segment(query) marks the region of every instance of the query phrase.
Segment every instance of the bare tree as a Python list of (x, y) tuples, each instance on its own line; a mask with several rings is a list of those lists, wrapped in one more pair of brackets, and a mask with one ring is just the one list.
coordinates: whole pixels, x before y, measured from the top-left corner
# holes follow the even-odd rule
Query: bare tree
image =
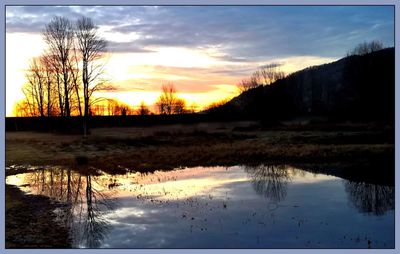
[(160, 114), (172, 114), (173, 112), (173, 108), (175, 101), (177, 98), (176, 94), (176, 90), (173, 84), (174, 83), (169, 83), (162, 85), (162, 93), (158, 99), (156, 103), (158, 109)]
[(269, 85), (275, 82), (280, 79), (285, 78), (286, 76), (285, 72), (281, 71), (279, 67), (280, 67), (280, 63), (273, 63), (266, 65), (262, 66), (251, 75), (250, 78), (244, 79), (240, 82), (237, 85), (238, 88), (240, 92), (241, 93), (245, 92), (263, 85)]
[(263, 80), (261, 81), (263, 85), (269, 85), (280, 79), (285, 78), (286, 75), (285, 72), (281, 71), (280, 68), (280, 64), (278, 63), (272, 63), (261, 67), (258, 72), (259, 72), (260, 78)]
[(40, 63), (43, 69), (45, 81), (44, 85), (46, 94), (46, 110), (47, 116), (50, 116), (54, 114), (55, 101), (55, 76), (57, 75), (51, 63), (51, 56), (47, 55), (48, 54), (43, 54), (40, 58)]
[(76, 22), (76, 35), (78, 47), (82, 61), (82, 81), (84, 93), (84, 115), (87, 116), (90, 108), (91, 98), (92, 94), (96, 91), (106, 87), (101, 77), (104, 69), (104, 64), (97, 61), (104, 57), (107, 46), (107, 42), (98, 36), (98, 29), (90, 18), (82, 17)]
[(93, 110), (95, 115), (101, 115), (99, 114), (112, 116), (117, 115), (128, 115), (132, 114), (132, 110), (130, 106), (128, 104), (120, 102), (114, 99), (106, 99), (107, 103), (106, 105), (94, 105), (94, 110)]
[(80, 17), (76, 23), (76, 36), (78, 49), (80, 53), (80, 57), (82, 61), (82, 82), (83, 88), (84, 110), (84, 115), (85, 119), (84, 124), (84, 135), (86, 135), (87, 122), (86, 119), (89, 114), (91, 104), (95, 103), (95, 100), (92, 100), (92, 96), (95, 91), (112, 88), (106, 85), (104, 80), (102, 80), (102, 76), (104, 69), (104, 63), (101, 61), (107, 48), (107, 42), (98, 36), (98, 27), (94, 23), (91, 18), (85, 17)]
[(112, 99), (107, 99), (107, 115), (111, 116), (114, 115), (115, 115), (116, 111), (116, 109), (115, 109), (118, 104), (118, 102), (116, 100)]
[(78, 110), (79, 116), (83, 116), (82, 109), (81, 100), (81, 96), (80, 92), (81, 88), (81, 83), (79, 65), (78, 53), (76, 49), (74, 49), (71, 56), (68, 60), (68, 67), (71, 77), (71, 86), (73, 89), (74, 94), (76, 98), (76, 107)]
[(14, 106), (13, 112), (15, 116), (23, 117), (30, 116), (35, 116), (35, 114), (32, 110), (31, 106), (26, 99), (25, 99), (16, 103)]
[[(54, 89), (53, 93), (56, 95), (52, 95), (58, 98), (53, 100), (57, 100), (57, 108), (54, 110), (58, 110), (59, 115), (61, 116), (65, 116), (65, 110), (64, 106), (65, 102), (64, 93), (64, 88), (62, 84), (63, 75), (61, 66), (58, 60), (57, 61), (57, 56), (55, 55), (50, 51), (50, 52), (46, 53), (46, 63), (49, 67), (54, 75), (53, 80), (54, 84), (53, 85)], [(56, 105), (56, 103), (53, 104)]]
[(91, 109), (91, 113), (89, 113), (93, 116), (96, 116), (105, 115), (106, 107), (105, 105), (99, 104), (95, 104), (97, 105), (92, 105)]
[(42, 66), (40, 64), (40, 60), (36, 58), (32, 58), (30, 64), (29, 68), (26, 74), (26, 78), (28, 82), (27, 82), (23, 88), (23, 92), (25, 96), (27, 102), (33, 115), (37, 114), (41, 116), (45, 116), (45, 78)]
[(148, 107), (145, 103), (146, 102), (142, 101), (141, 102), (137, 111), (137, 114), (140, 115), (149, 115), (150, 113), (150, 111)]
[(118, 103), (117, 104), (115, 108), (115, 115), (120, 115), (124, 116), (127, 115), (131, 115), (132, 113), (131, 107), (128, 105), (124, 103), (120, 103), (122, 102)]
[(186, 101), (184, 99), (180, 98), (176, 98), (173, 105), (173, 113), (176, 114), (183, 114), (187, 113), (186, 106)]
[(240, 92), (241, 93), (242, 93), (257, 87), (259, 86), (256, 75), (252, 75), (250, 78), (241, 80), (241, 82), (239, 82), (237, 86)]
[(347, 54), (347, 56), (358, 55), (360, 56), (364, 55), (380, 50), (384, 48), (383, 43), (379, 41), (375, 40), (374, 40), (370, 42), (364, 42), (357, 45), (354, 49), (350, 50)]
[(57, 17), (52, 18), (52, 19), (48, 25), (47, 23), (44, 33), (43, 32), (44, 39), (48, 46), (51, 53), (54, 57), (55, 63), (59, 65), (59, 70), (61, 73), (62, 82), (63, 86), (64, 98), (65, 115), (70, 117), (69, 79), (70, 79), (69, 74), (68, 62), (70, 57), (71, 50), (73, 46), (74, 36), (73, 30), (73, 26), (69, 19), (62, 17)]

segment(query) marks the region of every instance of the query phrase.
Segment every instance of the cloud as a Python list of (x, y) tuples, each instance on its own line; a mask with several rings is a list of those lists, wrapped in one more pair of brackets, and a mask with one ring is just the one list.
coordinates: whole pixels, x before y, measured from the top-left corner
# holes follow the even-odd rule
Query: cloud
[(194, 67), (179, 67), (150, 65), (145, 65), (141, 66), (133, 66), (128, 69), (128, 73), (143, 73), (142, 77), (133, 78), (119, 81), (116, 84), (119, 91), (138, 91), (143, 90), (148, 91), (159, 92), (162, 84), (169, 82), (172, 82), (180, 93), (205, 93), (215, 91), (217, 85), (235, 85), (241, 78), (250, 74), (254, 69), (254, 67), (236, 67), (230, 69), (226, 66), (216, 67), (214, 69)]
[(280, 67), (284, 64), (280, 62), (275, 62), (266, 64), (260, 66), (260, 68), (273, 68)]
[(237, 57), (230, 55), (226, 54), (220, 55), (216, 55), (210, 54), (210, 56), (214, 57), (214, 58), (222, 61), (231, 62), (250, 62), (253, 60), (243, 57)]
[(309, 55), (331, 57), (341, 56), (355, 45), (365, 40), (379, 39), (383, 41), (385, 45), (391, 46), (394, 42), (393, 28), (394, 24), (394, 16), (393, 7), (387, 6), (215, 6), (74, 6), (8, 6), (6, 10), (7, 22), (7, 32), (16, 32), (39, 33), (52, 15), (62, 15), (73, 19), (81, 15), (91, 16), (99, 26), (111, 26), (110, 32), (128, 33), (133, 32), (138, 33), (138, 39), (130, 41), (136, 46), (131, 46), (129, 42), (114, 44), (113, 50), (117, 52), (147, 52), (146, 48), (162, 46), (200, 48), (218, 46), (219, 54), (218, 58), (225, 61), (236, 62), (266, 60), (280, 56), (285, 57), (297, 55)]
[(109, 41), (109, 50), (113, 53), (145, 53), (156, 52), (153, 50), (148, 49), (136, 45), (135, 42), (121, 42)]
[(79, 14), (68, 7), (56, 6), (6, 6), (6, 32), (11, 33), (15, 32), (26, 33), (40, 33), (44, 30), (45, 26), (53, 16), (63, 16), (71, 18), (76, 18)]

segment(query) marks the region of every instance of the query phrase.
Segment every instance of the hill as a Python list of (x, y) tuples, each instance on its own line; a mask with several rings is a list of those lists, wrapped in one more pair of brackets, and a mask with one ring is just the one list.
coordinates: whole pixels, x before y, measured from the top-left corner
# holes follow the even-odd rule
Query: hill
[(235, 116), (239, 118), (246, 117), (260, 119), (285, 119), (297, 116), (314, 115), (336, 117), (351, 119), (378, 120), (394, 120), (394, 114), (395, 63), (394, 48), (387, 48), (361, 56), (357, 55), (346, 57), (332, 63), (310, 67), (292, 74), (268, 86), (260, 86), (243, 93), (222, 106), (209, 110), (208, 113), (216, 115)]

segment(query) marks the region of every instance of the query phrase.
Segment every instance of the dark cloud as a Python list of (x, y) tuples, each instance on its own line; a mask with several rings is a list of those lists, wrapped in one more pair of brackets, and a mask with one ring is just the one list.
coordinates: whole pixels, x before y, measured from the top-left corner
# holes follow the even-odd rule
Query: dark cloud
[(9, 33), (36, 33), (34, 34), (40, 33), (44, 30), (45, 24), (45, 23), (40, 22), (36, 22), (34, 21), (28, 24), (24, 23), (20, 21), (14, 21), (12, 22), (7, 22), (6, 28), (6, 32)]
[(230, 55), (224, 54), (226, 55), (211, 55), (215, 58), (222, 61), (233, 62), (251, 62), (251, 60), (247, 58), (243, 57), (237, 57)]
[(110, 32), (130, 33), (134, 32), (139, 35), (138, 39), (129, 43), (113, 43), (113, 51), (118, 52), (148, 52), (145, 48), (156, 46), (168, 46), (197, 48), (218, 47), (219, 52), (213, 57), (232, 62), (261, 61), (296, 55), (308, 55), (330, 57), (341, 57), (351, 48), (361, 42), (371, 40), (381, 40), (386, 46), (394, 46), (394, 14), (393, 7), (387, 6), (276, 6), (163, 6), (159, 7), (151, 6), (65, 6), (61, 7), (39, 6), (25, 6), (23, 7), (6, 7), (7, 32), (22, 32), (39, 33), (51, 16), (58, 15), (66, 16), (74, 19), (80, 15), (91, 16), (99, 26), (110, 26)]
[(46, 24), (50, 21), (52, 17), (57, 16), (63, 16), (75, 19), (75, 18), (81, 15), (72, 9), (68, 7), (56, 6), (6, 6), (6, 32), (41, 33), (44, 29)]
[(279, 67), (283, 65), (283, 63), (276, 62), (272, 63), (259, 66), (261, 67), (259, 68), (274, 68)]
[(111, 52), (116, 53), (145, 53), (156, 52), (153, 50), (146, 49), (143, 47), (137, 46), (135, 42), (121, 42), (109, 41), (108, 43), (109, 49)]

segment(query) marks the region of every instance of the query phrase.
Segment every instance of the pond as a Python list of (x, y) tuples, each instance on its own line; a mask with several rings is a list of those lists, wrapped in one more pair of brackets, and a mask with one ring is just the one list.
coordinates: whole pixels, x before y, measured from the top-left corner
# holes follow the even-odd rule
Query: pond
[(261, 165), (256, 167), (244, 166), (222, 167), (200, 167), (179, 169), (172, 171), (156, 171), (152, 173), (129, 173), (122, 175), (112, 175), (101, 172), (95, 175), (85, 175), (69, 169), (61, 168), (47, 168), (31, 172), (7, 177), (6, 182), (20, 187), (25, 192), (47, 196), (66, 205), (53, 211), (57, 214), (57, 222), (68, 226), (72, 238), (74, 248), (394, 248), (394, 187), (349, 181), (337, 177), (321, 174), (317, 174), (288, 166)]

